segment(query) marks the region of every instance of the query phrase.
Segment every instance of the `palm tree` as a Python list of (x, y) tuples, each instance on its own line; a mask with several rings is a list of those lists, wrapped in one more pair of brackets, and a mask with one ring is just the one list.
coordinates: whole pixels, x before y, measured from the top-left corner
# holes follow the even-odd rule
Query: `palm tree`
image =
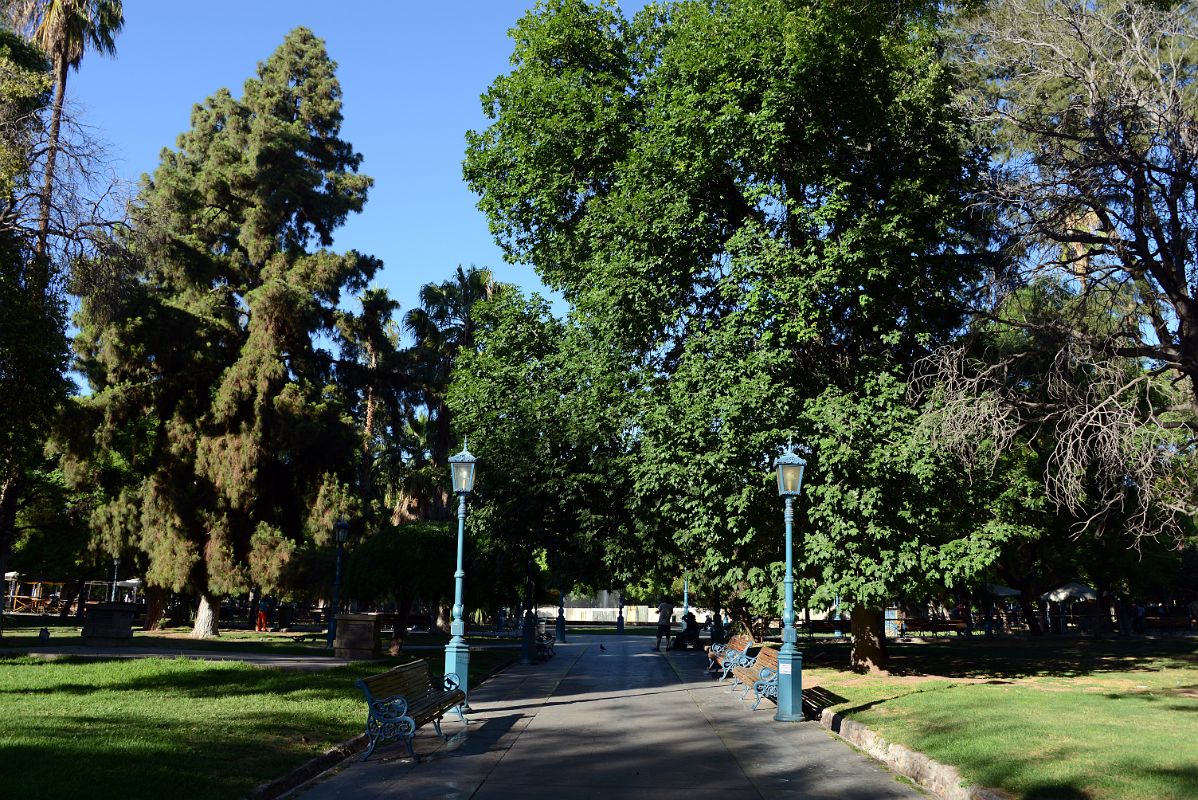
[(361, 295), (362, 314), (344, 316), (337, 322), (352, 361), (343, 366), (351, 385), (355, 385), (364, 392), (362, 416), (362, 451), (359, 481), (364, 498), (373, 492), (373, 472), (377, 440), (376, 417), (380, 405), (397, 417), (401, 409), (401, 394), (407, 387), (406, 370), (401, 363), (404, 359), (397, 347), (399, 333), (393, 317), (400, 307), (384, 289), (372, 288)]
[(50, 59), (54, 73), (55, 87), (48, 138), (36, 248), (38, 257), (45, 257), (55, 168), (59, 145), (59, 139), (68, 68), (78, 68), (88, 48), (107, 55), (115, 55), (115, 37), (124, 25), (122, 0), (3, 0), (4, 13), (14, 28), (38, 45)]
[(425, 284), (420, 291), (420, 307), (409, 311), (404, 319), (405, 327), (415, 340), (414, 353), (420, 385), (422, 403), (427, 409), (434, 427), (430, 444), (432, 465), (436, 468), (443, 468), (448, 462), (450, 443), (450, 418), (444, 399), (451, 371), (458, 353), (473, 346), (475, 327), (472, 312), (474, 304), (493, 295), (496, 288), (491, 271), (472, 267), (468, 271), (458, 266), (454, 277), (446, 282)]

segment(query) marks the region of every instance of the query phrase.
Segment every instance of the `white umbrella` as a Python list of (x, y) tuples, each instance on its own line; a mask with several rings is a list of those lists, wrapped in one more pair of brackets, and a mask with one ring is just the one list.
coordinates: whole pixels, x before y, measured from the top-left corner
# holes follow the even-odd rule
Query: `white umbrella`
[(20, 573), (13, 571), (4, 574), (4, 579), (7, 581), (11, 581), (15, 580), (20, 577)]
[(996, 597), (1013, 597), (1021, 595), (1021, 591), (1013, 588), (997, 584), (989, 583), (984, 586), (988, 593)]
[(124, 580), (116, 582), (116, 586), (122, 588), (140, 589), (143, 583), (141, 579), (135, 578), (134, 579)]
[(1097, 596), (1095, 590), (1077, 581), (1073, 581), (1049, 592), (1041, 596), (1042, 600), (1060, 603), (1069, 600), (1096, 600)]

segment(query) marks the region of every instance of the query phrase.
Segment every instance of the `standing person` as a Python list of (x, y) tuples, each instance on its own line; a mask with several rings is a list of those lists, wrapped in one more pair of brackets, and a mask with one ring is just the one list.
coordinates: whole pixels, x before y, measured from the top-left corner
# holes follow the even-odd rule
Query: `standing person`
[(670, 634), (672, 618), (674, 607), (663, 594), (657, 609), (659, 617), (656, 638), (657, 640), (655, 650), (659, 651), (662, 638), (665, 637), (668, 648), (670, 641)]
[(256, 621), (256, 632), (268, 631), (269, 627), (269, 619), (270, 603), (267, 596), (263, 594), (258, 603), (258, 609)]

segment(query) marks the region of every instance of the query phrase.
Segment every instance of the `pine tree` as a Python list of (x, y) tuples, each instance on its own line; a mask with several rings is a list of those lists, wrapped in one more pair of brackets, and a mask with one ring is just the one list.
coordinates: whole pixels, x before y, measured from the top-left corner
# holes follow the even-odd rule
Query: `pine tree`
[(299, 547), (327, 544), (330, 519), (347, 512), (359, 441), (336, 379), (333, 356), (320, 346), (320, 337), (335, 337), (341, 291), (361, 292), (381, 264), (369, 255), (331, 253), (332, 232), (363, 205), (372, 179), (357, 173), (362, 158), (341, 137), (341, 90), (322, 40), (298, 27), (245, 84), (241, 99), (222, 89), (193, 110), (191, 126), (143, 185), (131, 211), (132, 224), (119, 241), (130, 263), (120, 307), (87, 301), (81, 315), (80, 360), (94, 392), (86, 402), (100, 420), (83, 466), (105, 486), (109, 499), (93, 514), (93, 524), (147, 554), (147, 583), (201, 596), (193, 636), (216, 635), (216, 598), (257, 585), (270, 592), (284, 583), (288, 562)]

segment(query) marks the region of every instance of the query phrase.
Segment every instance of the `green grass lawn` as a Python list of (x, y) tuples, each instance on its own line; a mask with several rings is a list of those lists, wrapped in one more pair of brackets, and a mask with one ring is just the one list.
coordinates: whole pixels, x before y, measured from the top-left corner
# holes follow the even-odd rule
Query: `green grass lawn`
[[(207, 662), (184, 659), (68, 659), (48, 661), (32, 657), (0, 655), (0, 758), (7, 797), (86, 797), (90, 800), (166, 797), (206, 800), (244, 798), (255, 786), (279, 777), (337, 743), (361, 733), (365, 719), (365, 704), (353, 680), (409, 660), (412, 656), (309, 673), (257, 668), (234, 662)], [(471, 653), (472, 682), (515, 655), (515, 650), (484, 650)]]
[(945, 641), (923, 645), (892, 645), (894, 668), (890, 677), (858, 676), (839, 668), (844, 647), (812, 645), (805, 650), (804, 689), (826, 692), (836, 702), (830, 707), (859, 721), (886, 738), (958, 767), (966, 781), (1004, 790), (1023, 800), (1189, 800), (1198, 799), (1198, 640), (1171, 640), (1024, 642)]
[[(303, 630), (280, 632), (259, 632), (242, 628), (222, 628), (218, 637), (205, 640), (190, 639), (191, 626), (178, 626), (149, 631), (133, 628), (133, 645), (140, 647), (170, 650), (232, 651), (286, 655), (334, 655), (327, 647), (325, 630)], [(43, 626), (49, 631), (49, 646), (83, 646), (81, 627), (74, 620), (64, 625), (58, 617), (15, 615), (5, 617), (4, 633), (0, 638), (0, 654), (6, 648), (14, 649), (35, 648), (41, 645), (38, 633)], [(410, 631), (405, 641), (405, 646), (442, 646), (450, 640), (448, 635), (435, 631)], [(467, 635), (468, 641), (481, 643), (512, 642), (512, 637), (497, 637), (482, 629), (479, 633)]]

